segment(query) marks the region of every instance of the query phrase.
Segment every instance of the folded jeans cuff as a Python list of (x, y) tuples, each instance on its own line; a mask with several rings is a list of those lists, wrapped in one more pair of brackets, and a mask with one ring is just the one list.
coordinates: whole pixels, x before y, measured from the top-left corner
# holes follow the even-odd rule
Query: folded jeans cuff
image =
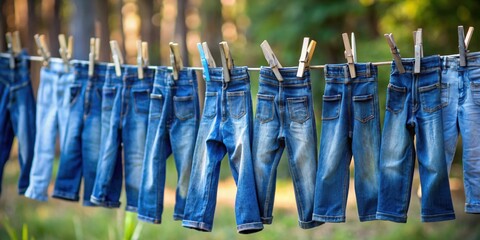
[(253, 222), (251, 223), (246, 223), (237, 225), (237, 232), (241, 234), (248, 234), (258, 232), (264, 229), (262, 222)]
[(262, 223), (265, 224), (272, 224), (273, 220), (273, 217), (261, 217)]
[(155, 218), (146, 216), (139, 214), (138, 214), (137, 218), (142, 221), (155, 224), (161, 224), (162, 221), (161, 218)]
[(421, 218), (422, 222), (433, 222), (444, 221), (453, 220), (455, 219), (455, 215), (454, 212), (450, 212), (446, 213), (431, 215), (422, 215)]
[(320, 221), (316, 221), (314, 220), (306, 222), (304, 221), (300, 221), (299, 219), (298, 223), (300, 228), (305, 229), (309, 229), (320, 226), (321, 225), (325, 223), (326, 222)]
[(466, 203), (465, 206), (465, 212), (471, 214), (480, 214), (480, 204), (472, 204)]
[(313, 214), (312, 220), (319, 222), (325, 222), (336, 223), (345, 222), (345, 216), (331, 216), (323, 215)]
[(187, 220), (182, 220), (182, 226), (188, 228), (200, 231), (207, 232), (211, 232), (212, 228), (213, 227), (209, 224), (202, 222), (193, 221)]
[(75, 193), (70, 193), (62, 191), (56, 190), (55, 189), (52, 195), (53, 198), (61, 199), (65, 200), (74, 201), (79, 201), (79, 195)]
[(38, 191), (32, 190), (35, 188), (31, 188), (29, 187), (26, 191), (24, 195), (25, 195), (25, 197), (39, 201), (46, 202), (48, 200), (48, 196), (46, 192), (42, 193), (36, 192)]
[(407, 221), (407, 217), (404, 215), (397, 215), (388, 213), (378, 212), (377, 210), (376, 216), (377, 220), (383, 220), (395, 222), (400, 223), (406, 223)]
[(105, 207), (108, 208), (119, 208), (121, 203), (119, 201), (115, 202), (110, 201), (106, 201), (103, 199), (99, 199), (93, 196), (93, 195), (90, 197), (90, 201), (95, 204), (99, 206)]

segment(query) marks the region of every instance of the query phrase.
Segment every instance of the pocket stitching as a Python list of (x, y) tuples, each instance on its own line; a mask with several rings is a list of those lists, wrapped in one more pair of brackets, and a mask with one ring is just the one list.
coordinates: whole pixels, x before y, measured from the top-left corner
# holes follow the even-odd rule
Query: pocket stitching
[[(146, 92), (146, 95), (149, 96), (150, 96), (150, 90), (146, 89), (141, 89), (137, 90), (132, 90), (134, 101), (134, 109), (136, 113), (141, 114), (148, 114), (149, 112), (149, 110), (144, 111), (140, 111), (139, 106), (138, 108), (137, 104), (138, 106), (137, 97), (136, 95), (140, 93)], [(147, 97), (148, 104), (150, 103), (149, 99), (151, 98)]]
[(187, 102), (189, 101), (193, 103), (193, 96), (187, 96), (179, 97), (175, 96), (173, 97), (174, 103), (174, 112), (176, 117), (180, 120), (186, 120), (192, 118), (194, 115), (195, 114), (191, 111), (188, 112), (188, 115), (182, 116), (179, 114), (177, 108), (178, 108), (177, 103), (183, 102)]
[[(323, 99), (324, 105), (322, 111), (322, 121), (325, 120), (333, 120), (338, 118), (340, 114), (339, 115), (340, 109), (338, 106), (339, 106), (341, 99), (341, 94), (336, 94), (338, 95), (323, 95)], [(324, 115), (325, 102), (328, 102), (334, 104), (333, 102), (337, 102), (336, 107), (335, 115), (331, 117), (325, 117)]]
[[(366, 123), (371, 120), (375, 118), (374, 111), (374, 98), (373, 94), (368, 94), (370, 95), (357, 96), (353, 96), (353, 102), (364, 102), (368, 101), (370, 105), (370, 113), (367, 117), (361, 118), (355, 116), (355, 119), (362, 123)], [(357, 98), (360, 97), (362, 98)], [(366, 98), (363, 98), (364, 97)]]
[(262, 119), (258, 117), (258, 114), (256, 114), (256, 118), (258, 118), (261, 123), (267, 123), (273, 120), (274, 118), (274, 99), (275, 97), (271, 95), (265, 95), (257, 94), (257, 100), (259, 103), (261, 98), (264, 101), (269, 101), (271, 106), (270, 112), (270, 117), (265, 119)]
[[(150, 104), (149, 109), (150, 107), (149, 114), (150, 119), (156, 119), (161, 118), (163, 107), (163, 95), (161, 94), (157, 94), (151, 93), (150, 96)], [(160, 108), (158, 112), (151, 111), (151, 108), (156, 107), (154, 106), (158, 104), (159, 107)], [(155, 104), (156, 102), (157, 104)]]
[(70, 102), (70, 106), (73, 106), (76, 102), (79, 97), (79, 96), (81, 92), (81, 85), (75, 84), (70, 86), (70, 98), (71, 96), (71, 92), (72, 88), (76, 88), (78, 89), (73, 99), (74, 100), (70, 99), (69, 104)]
[(425, 112), (430, 113), (432, 113), (444, 107), (441, 101), (441, 88), (440, 91), (440, 104), (436, 105), (438, 106), (430, 107), (426, 106), (425, 94), (436, 89), (439, 89), (440, 85), (441, 84), (437, 83), (431, 85), (419, 88), (419, 92), (421, 100), (422, 108)]
[[(234, 118), (237, 119), (239, 119), (246, 115), (246, 101), (245, 92), (243, 91), (238, 91), (234, 92), (227, 92), (227, 98), (229, 105), (229, 115)], [(233, 114), (231, 110), (231, 105), (232, 107), (231, 101), (232, 101), (230, 97), (241, 97), (242, 99), (242, 101), (241, 110), (239, 114)]]
[[(287, 101), (290, 115), (290, 119), (295, 122), (299, 123), (303, 123), (307, 121), (310, 117), (310, 115), (308, 107), (308, 97), (306, 96), (302, 96), (304, 97), (296, 98), (287, 98)], [(305, 118), (303, 119), (295, 117), (292, 114), (292, 105), (295, 103), (303, 103), (305, 111)]]
[[(202, 118), (204, 117), (206, 118), (210, 118), (210, 119), (215, 117), (217, 113), (217, 92), (206, 92), (205, 94), (205, 98), (204, 102)], [(207, 115), (206, 113), (207, 109), (206, 107), (210, 107), (214, 108), (211, 115)], [(213, 97), (214, 99), (210, 101), (212, 101), (213, 101), (213, 104), (209, 104), (213, 106), (208, 106), (207, 104), (209, 101), (208, 99), (212, 99)]]
[(390, 83), (389, 82), (387, 89), (387, 91), (391, 91), (402, 94), (401, 103), (401, 107), (396, 111), (389, 107), (391, 100), (390, 94), (389, 93), (388, 98), (386, 104), (386, 109), (391, 112), (395, 114), (399, 113), (399, 112), (403, 111), (405, 103), (406, 96), (406, 87), (402, 87), (396, 86)]

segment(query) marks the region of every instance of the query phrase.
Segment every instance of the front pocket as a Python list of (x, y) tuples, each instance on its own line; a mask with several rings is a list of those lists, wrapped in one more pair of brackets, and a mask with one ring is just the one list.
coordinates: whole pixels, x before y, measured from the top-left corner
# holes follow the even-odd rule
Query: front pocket
[(147, 114), (149, 113), (150, 95), (150, 91), (147, 89), (142, 89), (140, 90), (132, 90), (134, 101), (134, 108), (136, 113), (143, 114)]
[(342, 96), (339, 93), (338, 95), (334, 95), (328, 96), (330, 95), (324, 95), (323, 97), (322, 116), (322, 120), (331, 120), (336, 119), (339, 117), (340, 109), (340, 105)]
[(274, 112), (274, 97), (273, 95), (269, 95), (257, 94), (257, 105), (256, 118), (262, 123), (266, 123), (273, 120)]
[(448, 105), (449, 101), (449, 84), (447, 83), (442, 83), (441, 86), (441, 97), (442, 107), (444, 107)]
[(174, 109), (175, 115), (178, 119), (182, 120), (186, 120), (191, 118), (194, 116), (193, 97), (194, 96), (181, 96), (183, 97), (178, 96), (174, 96), (173, 101), (174, 99)]
[(421, 100), (422, 108), (425, 112), (430, 113), (434, 112), (442, 108), (440, 83), (436, 83), (428, 86), (421, 87), (417, 90), (419, 90)]
[(106, 111), (112, 110), (113, 105), (116, 93), (116, 88), (114, 87), (104, 87), (102, 93), (102, 110), (108, 110)]
[(70, 105), (73, 105), (77, 100), (80, 94), (81, 90), (81, 85), (76, 84), (72, 84), (70, 87), (70, 96), (69, 101)]
[(365, 123), (374, 118), (374, 98), (372, 94), (367, 95), (353, 96), (353, 100), (354, 114), (355, 119), (361, 122), (361, 123)]
[(227, 92), (227, 97), (229, 113), (231, 117), (238, 119), (242, 117), (246, 114), (246, 103), (245, 92), (243, 91), (238, 91), (236, 92)]
[(152, 119), (156, 118), (160, 118), (162, 113), (163, 107), (163, 101), (164, 103), (163, 95), (161, 94), (157, 94), (153, 93), (151, 94), (150, 95), (150, 105), (149, 118), (153, 118)]
[(290, 118), (293, 122), (303, 123), (309, 119), (308, 102), (308, 96), (303, 96), (305, 97), (287, 98), (287, 102)]
[(213, 118), (216, 116), (217, 108), (217, 93), (215, 92), (206, 92), (205, 97), (204, 108), (203, 113), (203, 117), (208, 118)]
[(471, 86), (471, 90), (473, 102), (477, 105), (480, 105), (480, 83), (473, 83), (472, 81)]
[(387, 104), (386, 109), (391, 112), (396, 114), (397, 113), (401, 112), (403, 110), (406, 97), (406, 87), (404, 87), (396, 86), (390, 83), (387, 88)]

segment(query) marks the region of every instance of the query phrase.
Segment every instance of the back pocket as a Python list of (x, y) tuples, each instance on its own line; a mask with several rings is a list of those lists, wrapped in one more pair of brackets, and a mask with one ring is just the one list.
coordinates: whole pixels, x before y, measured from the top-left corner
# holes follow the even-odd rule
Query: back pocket
[(81, 85), (77, 84), (72, 84), (70, 87), (70, 97), (69, 101), (70, 105), (76, 104), (75, 103), (79, 97), (81, 90)]
[(353, 96), (354, 115), (355, 119), (361, 122), (361, 123), (365, 123), (374, 118), (374, 98), (372, 94), (367, 95)]
[(134, 101), (135, 108), (135, 112), (141, 114), (147, 114), (149, 113), (150, 95), (150, 91), (147, 89), (142, 89), (140, 90), (132, 90)]
[(227, 92), (227, 97), (229, 113), (231, 117), (238, 119), (242, 117), (246, 114), (246, 103), (245, 92), (243, 91), (237, 91), (235, 92)]
[(480, 83), (476, 83), (472, 82), (471, 85), (471, 90), (473, 102), (477, 105), (480, 105)]
[(274, 112), (274, 97), (273, 95), (269, 95), (257, 94), (257, 106), (256, 117), (261, 123), (265, 123), (273, 120)]
[(174, 99), (174, 109), (175, 115), (178, 119), (182, 120), (186, 120), (191, 118), (194, 116), (193, 97), (194, 96), (174, 96), (173, 101)]
[(404, 107), (406, 95), (406, 87), (404, 87), (396, 86), (390, 83), (387, 88), (387, 104), (386, 109), (391, 112), (396, 114), (402, 111)]
[(116, 88), (114, 87), (104, 87), (102, 93), (102, 109), (105, 110), (112, 110), (113, 105), (116, 94)]
[(203, 117), (209, 118), (213, 118), (216, 116), (217, 108), (217, 93), (215, 92), (206, 92), (205, 96), (205, 100), (203, 112)]
[(290, 119), (295, 122), (302, 123), (303, 123), (309, 119), (308, 102), (308, 96), (303, 96), (305, 97), (287, 98), (288, 109), (290, 115)]
[(425, 112), (431, 113), (436, 111), (442, 108), (441, 95), (441, 91), (440, 84), (436, 83), (428, 86), (420, 87), (419, 90), (421, 101), (422, 107)]
[(342, 96), (339, 94), (335, 95), (324, 95), (323, 98), (322, 116), (322, 120), (331, 120), (336, 119), (339, 117), (340, 109), (340, 105)]
[(150, 93), (150, 106), (149, 117), (153, 119), (156, 118), (160, 118), (162, 113), (163, 107), (163, 101), (164, 103), (163, 95), (161, 94), (152, 93), (151, 95)]

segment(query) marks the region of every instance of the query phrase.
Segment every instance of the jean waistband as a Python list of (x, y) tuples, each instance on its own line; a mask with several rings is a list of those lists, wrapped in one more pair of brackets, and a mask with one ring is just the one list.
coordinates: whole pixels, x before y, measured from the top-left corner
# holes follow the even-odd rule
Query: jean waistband
[(94, 68), (93, 75), (92, 77), (88, 76), (89, 64), (90, 63), (86, 62), (82, 61), (83, 62), (74, 62), (72, 65), (74, 69), (75, 79), (76, 80), (81, 81), (85, 80), (96, 81), (104, 81), (105, 78), (107, 73), (108, 63), (95, 63)]
[[(30, 66), (30, 60), (26, 58), (29, 56), (26, 50), (22, 50), (20, 54), (18, 54), (15, 58), (15, 69), (18, 70), (25, 71), (28, 73)], [(9, 54), (2, 54), (0, 57), (0, 73), (9, 73), (13, 70), (10, 68), (10, 64), (11, 58)]]
[(197, 79), (196, 75), (195, 70), (189, 68), (185, 68), (179, 71), (178, 74), (178, 79), (176, 80), (173, 79), (173, 74), (172, 70), (164, 66), (159, 66), (156, 70), (154, 82), (154, 85), (159, 86), (167, 87), (178, 86), (196, 86), (197, 84)]
[[(459, 54), (455, 54), (451, 55), (441, 56), (442, 66), (442, 68), (445, 69), (452, 68), (456, 68), (460, 67), (460, 59)], [(471, 53), (467, 53), (466, 57), (467, 63), (467, 67), (470, 66), (480, 67), (480, 52), (473, 52)]]
[[(441, 69), (441, 59), (439, 55), (431, 55), (433, 56), (429, 56), (421, 58), (420, 69), (421, 72), (427, 72)], [(404, 68), (407, 73), (413, 73), (414, 71), (415, 59), (413, 58), (402, 58), (402, 64)], [(398, 73), (398, 68), (397, 70), (395, 61), (392, 61), (391, 70), (392, 73)]]
[(118, 77), (116, 74), (115, 65), (107, 64), (106, 78), (105, 82), (112, 84), (123, 84), (123, 86), (141, 86), (143, 85), (152, 86), (155, 69), (149, 68), (144, 68), (144, 78), (139, 80), (138, 75), (138, 71), (137, 66), (131, 65), (123, 65), (121, 68), (121, 76)]
[(329, 79), (327, 78), (351, 79), (350, 82), (363, 81), (363, 78), (370, 78), (377, 75), (378, 71), (377, 66), (375, 66), (371, 63), (355, 63), (356, 78), (350, 78), (350, 72), (348, 64), (326, 64), (324, 71), (326, 80), (328, 83)]
[[(245, 65), (241, 67), (234, 67), (230, 72), (230, 81), (249, 81), (249, 76), (248, 69)], [(209, 68), (210, 81), (207, 81), (207, 84), (212, 81), (223, 82), (224, 80), (223, 72), (223, 68), (219, 67), (215, 67), (217, 68)]]
[(303, 77), (297, 77), (298, 67), (293, 67), (279, 68), (279, 71), (282, 76), (283, 80), (281, 81), (278, 80), (273, 71), (272, 68), (262, 66), (260, 70), (260, 82), (264, 82), (273, 85), (282, 85), (287, 86), (296, 85), (300, 86), (305, 85), (311, 85), (310, 76), (310, 72), (307, 68), (304, 72)]

